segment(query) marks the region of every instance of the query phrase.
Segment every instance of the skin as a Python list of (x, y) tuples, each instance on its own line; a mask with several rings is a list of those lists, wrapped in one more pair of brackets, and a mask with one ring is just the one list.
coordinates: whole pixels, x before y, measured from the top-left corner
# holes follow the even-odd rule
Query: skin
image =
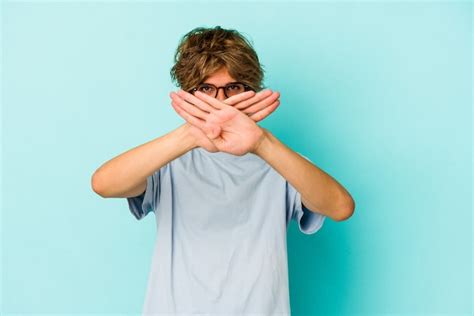
[[(328, 174), (281, 142), (268, 130), (257, 125), (252, 113), (262, 112), (265, 107), (262, 102), (249, 105), (242, 100), (238, 102), (232, 99), (226, 102), (224, 94), (221, 88), (216, 98), (211, 97), (203, 93), (198, 92), (194, 95), (182, 90), (170, 93), (174, 110), (194, 128), (195, 144), (204, 144), (206, 149), (216, 150), (236, 155), (243, 155), (250, 152), (257, 155), (268, 163), (300, 192), (303, 205), (313, 212), (325, 215), (336, 221), (347, 220), (353, 213), (356, 204), (347, 190)], [(221, 69), (208, 78), (205, 82), (220, 86), (236, 80), (230, 76), (225, 67)], [(242, 98), (247, 95), (251, 97), (252, 93), (244, 92)], [(279, 92), (271, 94), (279, 98)]]
[[(103, 164), (95, 171), (91, 179), (91, 186), (96, 193), (103, 197), (135, 197), (146, 191), (147, 179), (152, 173), (196, 147), (202, 147), (212, 152), (219, 150), (203, 131), (186, 122), (177, 128), (161, 136), (126, 151)], [(278, 98), (280, 94), (267, 90), (258, 92), (248, 92), (225, 99), (221, 90), (218, 98), (227, 105), (233, 107), (254, 122), (262, 120), (274, 111), (279, 104)]]
[[(255, 122), (259, 122), (272, 113), (277, 108), (280, 103), (279, 99), (279, 93), (268, 89), (263, 90), (256, 93), (251, 91), (227, 98), (225, 96), (223, 89), (219, 89), (218, 94), (216, 98), (226, 104), (230, 105), (239, 110)], [(196, 140), (198, 146), (203, 148), (210, 152), (215, 152), (220, 151), (203, 130), (187, 122), (186, 124), (190, 132)], [(227, 84), (229, 76), (224, 67), (210, 78), (204, 81), (204, 83), (212, 83), (226, 81)], [(206, 113), (210, 113), (212, 109), (203, 104), (203, 108)], [(179, 95), (184, 96), (187, 94), (180, 90)], [(190, 109), (192, 113), (196, 113), (192, 107)], [(173, 100), (174, 95), (170, 92), (170, 96)]]

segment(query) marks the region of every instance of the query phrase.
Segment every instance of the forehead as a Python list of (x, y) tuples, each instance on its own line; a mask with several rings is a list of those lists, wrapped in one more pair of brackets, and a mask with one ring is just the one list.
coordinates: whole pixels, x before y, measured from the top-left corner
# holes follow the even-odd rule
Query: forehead
[(231, 77), (226, 68), (224, 67), (207, 77), (204, 81), (204, 83), (208, 83), (216, 85), (224, 85), (230, 82), (236, 82), (235, 78)]

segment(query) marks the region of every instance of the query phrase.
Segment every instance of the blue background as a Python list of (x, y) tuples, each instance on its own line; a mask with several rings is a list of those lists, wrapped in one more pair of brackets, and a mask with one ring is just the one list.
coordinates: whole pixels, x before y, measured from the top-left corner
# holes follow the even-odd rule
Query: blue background
[(298, 231), (295, 221), (290, 226), (288, 240), (292, 314), (333, 315), (471, 315), (472, 305), (472, 2), (226, 2), (50, 2), (6, 2), (2, 3), (2, 313), (141, 313), (155, 234), (154, 216), (137, 222), (128, 210), (126, 199), (103, 199), (91, 190), (91, 175), (102, 163), (127, 150), (171, 131), (185, 122), (171, 108), (168, 92), (178, 89), (171, 83), (169, 72), (179, 38), (196, 26), (219, 26), (238, 29), (252, 41), (266, 72), (265, 85), (281, 93), (281, 106), (260, 124), (297, 152), (301, 152), (346, 187), (356, 201), (355, 214), (346, 222), (327, 221), (318, 234), (306, 236)]

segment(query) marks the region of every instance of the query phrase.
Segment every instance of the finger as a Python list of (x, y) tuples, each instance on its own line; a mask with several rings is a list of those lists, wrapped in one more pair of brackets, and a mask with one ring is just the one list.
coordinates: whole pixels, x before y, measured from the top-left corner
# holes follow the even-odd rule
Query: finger
[(176, 112), (184, 119), (191, 124), (201, 129), (203, 129), (205, 125), (205, 121), (202, 120), (191, 115), (187, 112), (175, 102), (172, 102), (172, 105)]
[(193, 125), (202, 130), (208, 137), (209, 138), (214, 138), (219, 136), (221, 132), (221, 127), (217, 125), (208, 122), (195, 117), (189, 113), (184, 109), (177, 104), (173, 102), (172, 104), (177, 113), (188, 122)]
[(273, 112), (279, 106), (280, 102), (281, 101), (277, 100), (269, 106), (260, 111), (253, 114), (249, 116), (250, 118), (256, 122), (258, 122), (262, 120)]
[(189, 103), (180, 97), (178, 94), (174, 93), (170, 93), (170, 95), (174, 103), (179, 105), (182, 109), (186, 110), (189, 113), (194, 116), (205, 120), (208, 114), (210, 113), (205, 112), (192, 104)]
[(223, 109), (230, 106), (225, 103), (220, 101), (217, 99), (199, 91), (196, 91), (195, 94), (196, 97), (209, 104), (218, 110)]
[(241, 109), (242, 112), (247, 113), (255, 113), (259, 111), (272, 104), (278, 99), (280, 95), (279, 92), (274, 92), (266, 98), (259, 102), (248, 107), (244, 109)]
[(254, 97), (244, 101), (234, 106), (238, 109), (241, 110), (242, 110), (254, 104), (259, 102), (272, 95), (272, 90), (268, 89), (266, 90), (264, 90), (257, 93)]
[(214, 125), (209, 128), (210, 132), (209, 131), (206, 135), (209, 139), (213, 140), (218, 137), (221, 133), (221, 127), (217, 125)]
[(229, 105), (233, 105), (243, 101), (247, 99), (251, 98), (256, 95), (255, 91), (249, 90), (238, 94), (228, 98), (224, 100), (224, 104), (225, 103)]
[(198, 107), (202, 110), (208, 113), (209, 113), (216, 109), (214, 108), (210, 105), (205, 102), (204, 102), (192, 94), (181, 89), (179, 89), (177, 94), (182, 98), (192, 104)]

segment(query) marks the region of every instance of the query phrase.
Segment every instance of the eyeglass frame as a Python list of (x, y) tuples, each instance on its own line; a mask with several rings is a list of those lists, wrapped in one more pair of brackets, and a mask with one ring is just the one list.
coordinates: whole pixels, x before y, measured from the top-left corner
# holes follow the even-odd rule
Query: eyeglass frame
[(215, 95), (212, 97), (216, 98), (219, 92), (219, 89), (224, 89), (224, 94), (226, 98), (229, 98), (229, 96), (227, 96), (226, 89), (225, 89), (228, 85), (235, 84), (242, 84), (244, 87), (244, 92), (249, 91), (255, 91), (253, 88), (248, 85), (241, 82), (229, 82), (224, 86), (220, 86), (218, 87), (210, 83), (201, 83), (196, 87), (189, 90), (188, 92), (194, 94), (194, 92), (198, 90), (198, 87), (202, 85), (206, 85), (214, 87), (216, 91)]

